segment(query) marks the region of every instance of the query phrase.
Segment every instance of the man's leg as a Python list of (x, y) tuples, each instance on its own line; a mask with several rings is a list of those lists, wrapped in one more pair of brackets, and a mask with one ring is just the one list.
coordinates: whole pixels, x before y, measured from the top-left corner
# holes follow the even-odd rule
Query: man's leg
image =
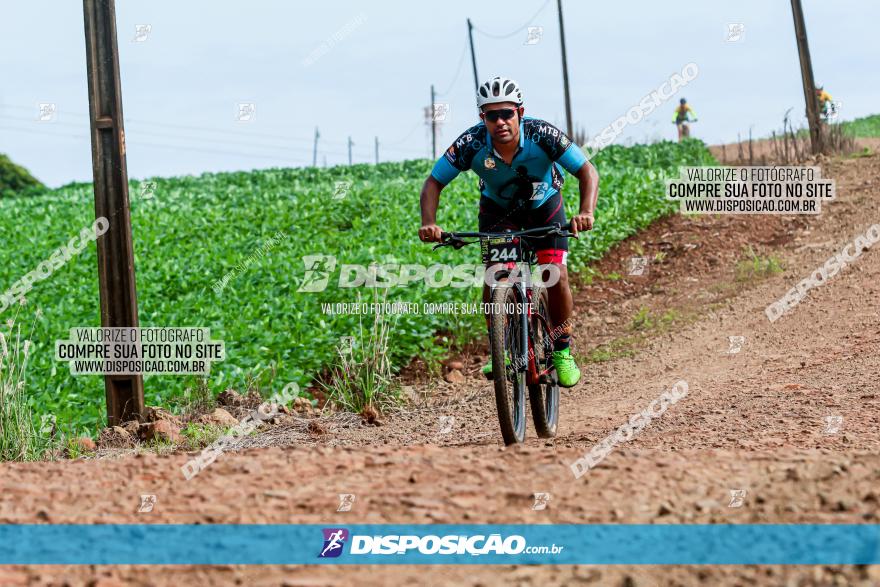
[[(548, 236), (533, 243), (537, 251), (537, 259), (539, 266), (551, 266), (559, 271), (541, 270), (541, 282), (547, 284), (553, 344), (553, 363), (561, 386), (570, 387), (576, 384), (581, 374), (571, 353), (571, 318), (573, 303), (566, 266), (568, 250), (568, 238)], [(531, 215), (528, 227), (545, 226), (557, 223), (562, 227), (567, 223), (561, 195), (557, 193)]]
[(564, 387), (573, 387), (580, 379), (581, 373), (571, 353), (571, 344), (573, 300), (569, 284), (567, 269), (565, 264), (566, 250), (555, 249), (538, 251), (538, 261), (541, 266), (552, 265), (553, 269), (545, 268), (541, 270), (541, 281), (548, 284), (547, 289), (551, 323), (551, 334), (553, 341), (553, 363), (557, 373), (559, 384)]
[[(552, 331), (554, 335), (554, 350), (561, 350), (570, 346), (571, 325), (570, 320), (573, 309), (573, 299), (568, 281), (567, 266), (559, 264), (555, 264), (559, 271), (559, 279), (556, 284), (548, 288), (548, 293), (552, 326)], [(545, 280), (550, 271), (545, 269)]]

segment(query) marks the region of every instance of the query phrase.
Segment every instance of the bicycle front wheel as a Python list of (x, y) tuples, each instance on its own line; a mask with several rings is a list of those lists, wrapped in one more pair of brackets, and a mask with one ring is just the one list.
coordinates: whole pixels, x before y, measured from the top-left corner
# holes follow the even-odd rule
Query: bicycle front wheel
[(556, 437), (559, 414), (559, 389), (556, 372), (552, 369), (553, 336), (550, 328), (549, 299), (547, 290), (543, 288), (534, 288), (533, 295), (532, 335), (534, 362), (538, 373), (549, 370), (549, 374), (545, 376), (546, 382), (534, 384), (528, 386), (532, 416), (537, 435), (541, 438)]
[(525, 377), (524, 365), (520, 365), (522, 354), (522, 314), (524, 309), (514, 286), (506, 283), (500, 283), (492, 292), (492, 310), (490, 314), (490, 341), (496, 404), (502, 436), (506, 445), (524, 442), (526, 429), (525, 396)]

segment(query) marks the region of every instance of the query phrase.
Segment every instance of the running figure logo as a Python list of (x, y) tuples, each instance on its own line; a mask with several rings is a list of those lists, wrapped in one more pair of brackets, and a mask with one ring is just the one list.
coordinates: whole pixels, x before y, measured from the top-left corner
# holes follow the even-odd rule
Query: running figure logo
[(353, 494), (339, 494), (340, 503), (338, 507), (337, 512), (346, 512), (351, 511), (354, 502), (357, 497)]
[(741, 507), (744, 503), (745, 498), (747, 494), (747, 490), (743, 489), (731, 489), (730, 492), (731, 499), (728, 505), (729, 508), (737, 508)]
[(349, 536), (349, 530), (342, 528), (326, 528), (322, 530), (324, 537), (323, 548), (318, 558), (333, 558), (338, 557), (342, 554), (344, 544)]
[(531, 509), (538, 511), (546, 509), (548, 504), (551, 499), (551, 493), (534, 493), (534, 497), (535, 501)]
[(140, 495), (141, 502), (138, 508), (138, 513), (147, 513), (152, 512), (156, 503), (157, 499), (156, 495)]
[(336, 257), (331, 255), (305, 255), (303, 261), (306, 269), (302, 283), (297, 291), (314, 293), (324, 291), (327, 287), (330, 276), (336, 265)]
[(648, 257), (631, 257), (629, 260), (629, 267), (628, 274), (631, 276), (642, 276), (646, 274), (648, 266)]
[(839, 415), (831, 415), (824, 418), (826, 425), (824, 432), (824, 434), (829, 435), (838, 433), (843, 422), (843, 417)]
[(745, 336), (728, 336), (729, 345), (728, 354), (736, 354), (740, 352), (745, 342)]

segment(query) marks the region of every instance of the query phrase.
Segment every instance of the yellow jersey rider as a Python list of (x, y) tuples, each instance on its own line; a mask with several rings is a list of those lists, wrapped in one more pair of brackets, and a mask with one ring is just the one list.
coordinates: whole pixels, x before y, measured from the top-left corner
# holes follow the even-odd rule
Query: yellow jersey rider
[(689, 137), (689, 127), (686, 122), (693, 121), (697, 121), (696, 114), (687, 102), (685, 98), (680, 98), (680, 104), (674, 111), (673, 123), (676, 124), (678, 132), (678, 140), (681, 141), (683, 137)]
[(836, 113), (836, 105), (834, 104), (832, 96), (822, 88), (822, 85), (815, 89), (817, 98), (819, 106), (819, 111), (823, 118), (828, 119)]

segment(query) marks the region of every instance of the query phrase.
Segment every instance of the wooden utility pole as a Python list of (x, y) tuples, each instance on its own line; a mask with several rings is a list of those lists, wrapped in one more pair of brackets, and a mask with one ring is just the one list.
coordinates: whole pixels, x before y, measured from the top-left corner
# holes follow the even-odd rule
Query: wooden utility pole
[(561, 45), (562, 63), (564, 87), (565, 107), (566, 111), (567, 133), (570, 138), (573, 138), (572, 112), (571, 107), (569, 81), (567, 63), (566, 49), (564, 31), (564, 24), (561, 0), (557, 0), (559, 22)]
[(375, 162), (378, 166), (379, 162), (379, 144), (378, 137), (376, 136), (374, 137), (375, 157)]
[(823, 150), (818, 101), (815, 92), (816, 88), (814, 80), (805, 24), (802, 8), (800, 0), (791, 0), (797, 44), (798, 48), (803, 87), (806, 103), (806, 108), (810, 131), (812, 154), (820, 154)]
[(431, 100), (430, 105), (431, 126), (432, 144), (432, 158), (436, 159), (436, 118), (435, 97), (435, 93), (434, 86), (432, 83), (431, 88)]
[(316, 126), (314, 138), (313, 157), (313, 167), (317, 167), (317, 152), (318, 140), (320, 136), (318, 128)]
[(352, 147), (353, 143), (351, 138), (349, 135), (348, 140), (348, 163), (350, 167), (352, 164)]
[(473, 40), (473, 26), (471, 21), (468, 17), (467, 21), (469, 41), (472, 64), (473, 73), (475, 88), (475, 94), (479, 88), (479, 82), (477, 70)]
[[(96, 217), (109, 219), (109, 230), (97, 242), (101, 321), (102, 327), (135, 327), (139, 326), (129, 200), (114, 0), (83, 0), (90, 113), (93, 170)], [(119, 425), (126, 421), (142, 419), (144, 411), (142, 375), (104, 375), (108, 425)]]

